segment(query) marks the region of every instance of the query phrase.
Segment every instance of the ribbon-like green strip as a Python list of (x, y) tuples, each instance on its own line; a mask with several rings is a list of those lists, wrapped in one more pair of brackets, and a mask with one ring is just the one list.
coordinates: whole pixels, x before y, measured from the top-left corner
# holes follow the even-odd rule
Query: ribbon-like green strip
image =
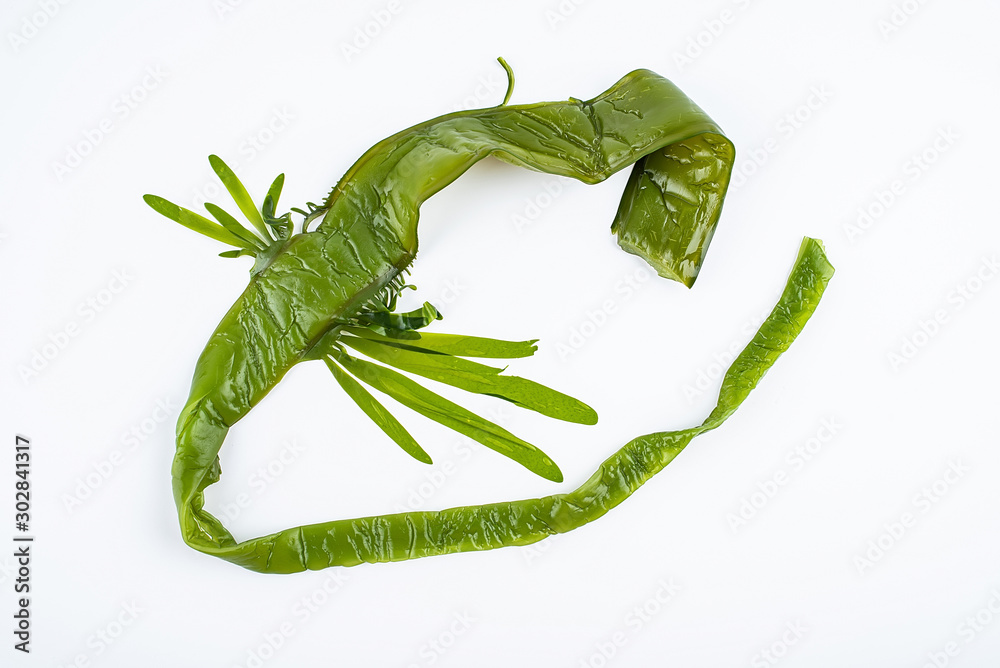
[(534, 543), (554, 534), (570, 531), (598, 518), (630, 496), (633, 492), (673, 460), (695, 436), (720, 426), (739, 406), (781, 354), (788, 349), (815, 310), (834, 271), (826, 257), (821, 242), (806, 237), (778, 303), (747, 346), (734, 361), (724, 377), (716, 407), (700, 426), (678, 431), (653, 433), (633, 439), (605, 461), (589, 480), (572, 492), (535, 499), (333, 521), (297, 527), (244, 542), (236, 542), (214, 518), (199, 507), (184, 517), (194, 522), (184, 528), (191, 535), (199, 531), (199, 524), (209, 523), (210, 535), (225, 537), (214, 545), (199, 545), (199, 549), (258, 572), (289, 573), (371, 562), (395, 561), (462, 551), (483, 550)]

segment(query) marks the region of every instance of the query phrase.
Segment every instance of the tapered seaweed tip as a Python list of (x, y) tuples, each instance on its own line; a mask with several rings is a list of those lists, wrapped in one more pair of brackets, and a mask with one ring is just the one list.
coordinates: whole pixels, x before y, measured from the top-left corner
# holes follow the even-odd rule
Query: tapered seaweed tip
[(507, 75), (508, 83), (507, 89), (503, 100), (499, 106), (506, 106), (510, 99), (513, 91), (515, 81), (512, 69), (502, 56), (497, 58), (497, 59)]

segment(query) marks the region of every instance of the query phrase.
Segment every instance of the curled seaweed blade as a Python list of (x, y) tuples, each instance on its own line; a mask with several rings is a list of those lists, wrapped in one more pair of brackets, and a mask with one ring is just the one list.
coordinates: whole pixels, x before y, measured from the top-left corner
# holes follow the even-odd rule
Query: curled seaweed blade
[(511, 97), (514, 87), (515, 80), (513, 70), (505, 60), (503, 57), (498, 57), (497, 60), (503, 68), (507, 76), (508, 83), (504, 98), (499, 106), (503, 106), (507, 105)]
[(278, 200), (280, 196), (284, 181), (284, 173), (278, 175), (270, 187), (264, 199), (261, 209), (264, 222), (271, 228), (276, 230), (279, 238), (286, 239), (290, 237), (293, 233), (293, 225), (291, 219), (291, 213), (288, 212), (280, 216), (276, 216), (276, 209)]
[(423, 328), (435, 321), (443, 318), (442, 314), (429, 302), (425, 302), (422, 307), (405, 313), (395, 313), (383, 311), (360, 313), (357, 317), (358, 322), (373, 328), (378, 331), (383, 333), (387, 330), (395, 330), (399, 332), (409, 332)]

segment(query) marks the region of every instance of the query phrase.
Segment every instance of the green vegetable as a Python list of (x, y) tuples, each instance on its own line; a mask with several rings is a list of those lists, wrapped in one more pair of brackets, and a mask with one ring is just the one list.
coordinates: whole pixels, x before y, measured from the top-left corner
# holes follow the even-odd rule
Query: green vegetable
[[(378, 142), (355, 163), (322, 204), (291, 210), (303, 216), (301, 232), (293, 235), (291, 213), (275, 215), (284, 177), (277, 177), (259, 209), (232, 170), (215, 155), (210, 162), (255, 232), (215, 204), (207, 207), (218, 223), (150, 194), (144, 198), (154, 210), (188, 227), (236, 248), (224, 257), (254, 256), (250, 284), (216, 328), (196, 366), (190, 396), (178, 420), (172, 483), (184, 540), (194, 548), (258, 571), (279, 573), (534, 542), (550, 534), (571, 529), (605, 513), (672, 458), (696, 434), (720, 425), (805, 324), (832, 272), (817, 242), (806, 241), (783, 300), (727, 376), (718, 407), (704, 424), (688, 431), (647, 435), (629, 443), (576, 492), (528, 501), (323, 523), (239, 542), (204, 507), (204, 490), (222, 474), (218, 455), (229, 428), (245, 415), (300, 361), (324, 360), (340, 386), (389, 437), (417, 460), (430, 463), (430, 456), (362, 384), (389, 395), (410, 408), (484, 444), (552, 481), (563, 479), (557, 465), (537, 447), (427, 389), (388, 366), (477, 393), (495, 396), (551, 417), (586, 424), (596, 423), (597, 415), (586, 403), (465, 357), (516, 358), (532, 355), (535, 343), (420, 332), (442, 316), (431, 304), (407, 313), (395, 313), (405, 271), (417, 252), (416, 228), (420, 204), (488, 154), (533, 169), (596, 183), (628, 165), (635, 164), (612, 227), (625, 251), (640, 255), (664, 276), (692, 286), (718, 220), (734, 157), (733, 147), (712, 121), (670, 82), (647, 70), (636, 70), (594, 99), (507, 106), (514, 77), (501, 106), (440, 116)], [(347, 347), (375, 361), (362, 360), (347, 353)]]

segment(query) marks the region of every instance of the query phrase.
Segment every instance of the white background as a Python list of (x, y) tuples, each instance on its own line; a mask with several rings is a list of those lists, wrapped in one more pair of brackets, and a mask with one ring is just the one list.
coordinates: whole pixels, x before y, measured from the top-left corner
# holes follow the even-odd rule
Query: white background
[[(33, 652), (26, 657), (12, 650), (12, 548), (0, 548), (1, 665), (53, 666), (772, 666), (995, 666), (1000, 658), (1000, 455), (996, 430), (1000, 229), (989, 199), (996, 186), (999, 7), (991, 2), (654, 2), (472, 3), (436, 1), (339, 3), (270, 1), (70, 2), (7, 0), (0, 13), (3, 102), (0, 240), (3, 392), (0, 542), (13, 536), (13, 435), (29, 435), (33, 444)], [(232, 432), (223, 452), (224, 480), (209, 491), (209, 505), (241, 539), (298, 524), (420, 507), (426, 510), (572, 490), (625, 441), (642, 433), (696, 425), (710, 412), (726, 352), (739, 349), (779, 294), (803, 234), (823, 239), (837, 274), (810, 325), (728, 424), (704, 436), (624, 504), (596, 523), (538, 545), (288, 576), (262, 576), (190, 550), (180, 540), (170, 488), (173, 427), (202, 345), (246, 283), (249, 261), (216, 258), (222, 247), (153, 213), (140, 199), (148, 191), (196, 209), (207, 199), (235, 209), (217, 189), (205, 156), (218, 152), (259, 199), (277, 172), (286, 172), (284, 207), (318, 201), (368, 146), (402, 128), (457, 108), (497, 104), (505, 86), (497, 55), (506, 57), (519, 77), (512, 103), (595, 96), (633, 68), (648, 67), (672, 79), (722, 126), (737, 146), (739, 171), (695, 289), (651, 277), (640, 260), (619, 251), (608, 231), (628, 170), (593, 188), (486, 160), (424, 206), (410, 303), (435, 302), (446, 316), (436, 330), (541, 341), (539, 352), (510, 370), (582, 397), (601, 414), (594, 428), (553, 422), (485, 398), (442, 392), (494, 417), (553, 456), (567, 477), (561, 486), (546, 482), (502, 457), (402, 409), (398, 415), (437, 461), (431, 468), (409, 459), (353, 406), (321, 365), (300, 365)]]

